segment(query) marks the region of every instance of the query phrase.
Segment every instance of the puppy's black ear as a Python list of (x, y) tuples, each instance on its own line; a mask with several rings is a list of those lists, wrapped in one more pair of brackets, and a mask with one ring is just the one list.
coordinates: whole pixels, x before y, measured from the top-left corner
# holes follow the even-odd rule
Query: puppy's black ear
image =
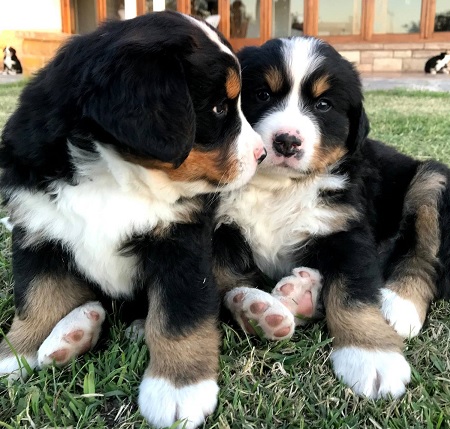
[(188, 155), (194, 144), (196, 126), (195, 113), (181, 62), (176, 55), (158, 53), (149, 55), (149, 53), (131, 49), (106, 65), (96, 65), (90, 75), (93, 80), (88, 86), (92, 89), (83, 102), (83, 117), (95, 122), (101, 129), (100, 134), (106, 143), (113, 143), (120, 152), (144, 158), (149, 158), (180, 165)]
[(350, 110), (349, 115), (350, 126), (349, 129), (349, 134), (347, 140), (347, 146), (349, 150), (353, 152), (363, 145), (368, 135), (370, 130), (370, 126), (368, 118), (366, 114), (362, 102), (357, 107)]

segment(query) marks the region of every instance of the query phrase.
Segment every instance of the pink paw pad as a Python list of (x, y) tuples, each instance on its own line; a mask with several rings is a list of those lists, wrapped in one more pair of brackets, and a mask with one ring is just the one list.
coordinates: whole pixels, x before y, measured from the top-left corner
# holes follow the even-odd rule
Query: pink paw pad
[(293, 269), (293, 275), (281, 279), (272, 291), (272, 296), (283, 304), (295, 317), (295, 321), (296, 325), (303, 325), (307, 323), (309, 319), (320, 316), (320, 311), (319, 298), (322, 285), (321, 277), (318, 271), (303, 267)]
[(260, 314), (267, 310), (267, 308), (270, 306), (266, 303), (261, 302), (257, 302), (250, 305), (250, 311), (254, 314)]
[(57, 324), (38, 350), (38, 362), (40, 367), (47, 366), (53, 364), (60, 366), (66, 364), (72, 359), (88, 351), (97, 343), (100, 333), (102, 324), (105, 318), (105, 311), (99, 302), (90, 302), (75, 309), (58, 322)]
[(87, 317), (94, 321), (98, 321), (100, 318), (100, 314), (98, 312), (94, 311), (90, 311), (87, 315)]
[(252, 288), (241, 287), (228, 292), (225, 297), (225, 303), (245, 331), (251, 334), (260, 334), (267, 339), (278, 340), (289, 338), (292, 336), (295, 326), (294, 318), (287, 308), (269, 294), (263, 291)]

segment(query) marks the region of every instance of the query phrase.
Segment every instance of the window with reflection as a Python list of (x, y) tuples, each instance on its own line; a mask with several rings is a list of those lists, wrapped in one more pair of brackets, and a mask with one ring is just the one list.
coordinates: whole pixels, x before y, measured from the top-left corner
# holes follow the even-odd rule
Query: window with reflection
[(283, 37), (303, 35), (304, 13), (304, 0), (272, 0), (272, 37)]
[(124, 20), (125, 18), (125, 9), (124, 0), (107, 0), (106, 3), (106, 15), (107, 19), (115, 19)]
[(260, 0), (231, 0), (230, 11), (230, 38), (260, 38)]
[(97, 28), (97, 10), (95, 2), (88, 0), (70, 0), (70, 7), (73, 12), (71, 15), (71, 29), (72, 33), (79, 34), (84, 34), (92, 31)]
[(421, 6), (422, 0), (375, 0), (374, 33), (401, 34), (405, 34), (420, 33), (420, 24)]
[(177, 9), (177, 0), (146, 0), (145, 4), (146, 6), (146, 12), (150, 12), (167, 10), (171, 10), (176, 11)]
[(436, 0), (436, 11), (434, 29), (435, 32), (450, 32), (450, 0)]
[(349, 35), (355, 35), (360, 34), (361, 26), (361, 0), (342, 0), (338, 1), (334, 0), (319, 0), (319, 11), (318, 34), (320, 36)]
[[(218, 0), (211, 1), (203, 0), (191, 0), (191, 14), (197, 17), (205, 19), (213, 26), (217, 27), (219, 19), (218, 14)], [(216, 17), (217, 24), (212, 18)]]

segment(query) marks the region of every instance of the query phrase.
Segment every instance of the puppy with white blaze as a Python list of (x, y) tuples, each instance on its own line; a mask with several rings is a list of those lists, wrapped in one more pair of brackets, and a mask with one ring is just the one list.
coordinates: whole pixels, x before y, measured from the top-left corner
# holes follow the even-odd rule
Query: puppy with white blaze
[(219, 344), (218, 319), (219, 295), (213, 275), (212, 238), (216, 192), (235, 189), (247, 183), (266, 154), (261, 139), (244, 117), (240, 107), (241, 73), (239, 63), (226, 40), (205, 23), (178, 13), (160, 12), (124, 21), (108, 22), (92, 33), (72, 38), (48, 65), (37, 74), (23, 91), (17, 109), (11, 116), (2, 133), (0, 155), (2, 197), (14, 226), (12, 233), (14, 287), (16, 314), (6, 338), (0, 343), (0, 374), (17, 379), (25, 377), (26, 372), (21, 363), (25, 358), (32, 369), (52, 364), (63, 365), (95, 345), (106, 313), (99, 300), (114, 298), (120, 301), (135, 299), (148, 302), (148, 313), (145, 323), (145, 338), (150, 350), (150, 363), (144, 375), (139, 394), (139, 406), (144, 417), (155, 427), (171, 426), (180, 419), (187, 429), (197, 427), (216, 408)]
[[(268, 155), (251, 181), (243, 189), (222, 194), (215, 237), (215, 273), (224, 295), (225, 304), (247, 332), (252, 332), (255, 322), (270, 339), (290, 338), (295, 327), (324, 310), (330, 334), (334, 339), (331, 360), (336, 374), (356, 392), (371, 398), (402, 395), (410, 378), (410, 368), (402, 353), (403, 338), (417, 334), (423, 325), (431, 300), (450, 297), (450, 237), (447, 233), (450, 223), (449, 169), (434, 161), (419, 162), (379, 142), (367, 138), (370, 126), (364, 110), (360, 79), (353, 66), (326, 43), (313, 38), (273, 39), (260, 47), (248, 47), (238, 53), (243, 73), (242, 105), (244, 113), (252, 126), (262, 136)], [(278, 282), (271, 294), (255, 289), (262, 284), (263, 274)]]

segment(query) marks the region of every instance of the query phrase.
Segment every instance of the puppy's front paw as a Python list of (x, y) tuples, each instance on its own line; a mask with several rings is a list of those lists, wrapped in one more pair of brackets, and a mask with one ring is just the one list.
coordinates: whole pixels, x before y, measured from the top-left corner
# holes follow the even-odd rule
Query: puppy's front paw
[(146, 377), (141, 384), (139, 395), (139, 406), (141, 414), (147, 419), (149, 423), (157, 428), (162, 428), (172, 426), (175, 422), (180, 421), (179, 428), (192, 429), (196, 428), (204, 422), (205, 418), (215, 410), (217, 403), (217, 397), (219, 390), (217, 383), (213, 380), (205, 380), (198, 383), (177, 388), (167, 380), (162, 378)]
[(394, 398), (398, 398), (405, 393), (406, 387), (410, 380), (411, 371), (409, 365), (404, 357), (401, 353), (390, 351), (369, 350), (357, 347), (343, 347), (332, 351), (331, 358), (336, 375), (356, 393), (365, 396), (369, 398), (376, 399), (390, 395)]
[(273, 340), (280, 340), (290, 338), (294, 332), (295, 326), (294, 317), (290, 312), (281, 302), (265, 292), (257, 289), (245, 287), (240, 287), (232, 290), (225, 295), (225, 303), (246, 332), (253, 334), (255, 333), (254, 325), (262, 330), (262, 334), (265, 338)]
[(57, 324), (38, 350), (38, 359), (40, 367), (51, 365), (53, 363), (59, 366), (64, 365), (74, 358), (88, 351), (97, 343), (100, 333), (102, 324), (105, 318), (105, 312), (102, 306), (99, 302), (90, 302), (76, 308), (67, 315)]
[(384, 317), (387, 321), (395, 330), (398, 334), (404, 338), (414, 337), (418, 335), (423, 325), (424, 321), (420, 317), (418, 312), (413, 302), (400, 296), (395, 292), (387, 288), (383, 288), (381, 292), (382, 294), (382, 300), (381, 311)]
[(295, 321), (296, 325), (303, 325), (307, 323), (309, 319), (317, 317), (321, 314), (319, 297), (322, 286), (322, 278), (319, 272), (316, 270), (304, 267), (300, 267), (293, 270), (293, 275), (285, 277), (279, 281), (273, 290), (272, 295), (288, 308), (291, 313), (295, 316)]

